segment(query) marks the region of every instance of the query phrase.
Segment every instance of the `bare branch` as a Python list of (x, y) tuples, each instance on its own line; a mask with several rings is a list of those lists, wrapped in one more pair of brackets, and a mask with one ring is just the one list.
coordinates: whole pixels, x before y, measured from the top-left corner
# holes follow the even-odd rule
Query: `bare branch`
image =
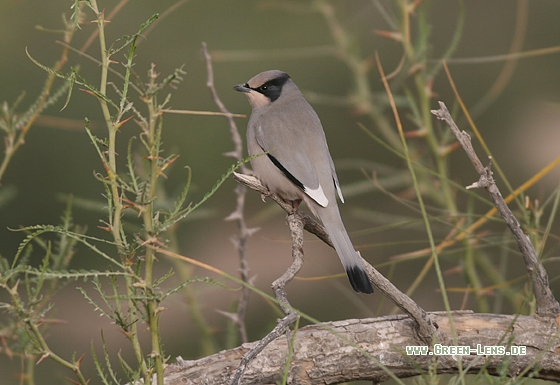
[[(232, 240), (238, 252), (240, 264), (240, 271), (241, 279), (245, 282), (249, 282), (249, 267), (246, 255), (246, 247), (249, 237), (258, 229), (251, 229), (247, 227), (244, 218), (244, 208), (246, 188), (239, 184), (236, 188), (237, 201), (235, 211), (226, 218), (226, 220), (235, 220), (239, 229), (239, 235), (235, 236)], [(243, 161), (243, 143), (232, 115), (227, 109), (219, 97), (215, 88), (214, 83), (212, 61), (207, 49), (206, 43), (202, 43), (202, 51), (206, 60), (207, 74), (207, 86), (210, 90), (214, 101), (223, 115), (227, 118), (230, 128), (231, 135), (235, 148), (232, 152), (225, 154), (234, 158), (238, 161)], [(242, 343), (248, 342), (245, 320), (248, 306), (250, 291), (247, 286), (242, 286), (239, 298), (236, 317), (232, 317), (238, 328), (239, 336)], [(247, 169), (243, 163), (240, 168), (243, 172), (247, 172)]]
[[(427, 315), (425, 311), (410, 298), (399, 290), (364, 259), (362, 258), (367, 273), (371, 283), (398, 307), (415, 321), (418, 335), (423, 342), (430, 346), (436, 340), (442, 344), (449, 340), (446, 334), (438, 331), (437, 327)], [(264, 196), (269, 197), (273, 200), (289, 214), (293, 211), (292, 205), (284, 201), (279, 196), (270, 193), (266, 187), (262, 185), (258, 179), (252, 176), (245, 175), (234, 173), (234, 179), (250, 188), (259, 192)], [(302, 212), (299, 212), (303, 222), (305, 230), (313, 234), (330, 246), (333, 247), (332, 243), (324, 227), (308, 215)]]
[(548, 278), (546, 271), (538, 259), (537, 254), (529, 238), (522, 230), (519, 223), (505, 202), (492, 176), (491, 165), (491, 158), (488, 166), (485, 168), (473, 149), (470, 136), (464, 131), (461, 132), (452, 118), (447, 108), (444, 103), (439, 101), (440, 109), (430, 111), (439, 119), (445, 121), (455, 135), (465, 151), (479, 175), (479, 180), (467, 188), (473, 188), (480, 187), (485, 189), (489, 194), (493, 202), (513, 234), (520, 250), (527, 270), (531, 278), (537, 306), (536, 315), (542, 317), (559, 317), (560, 311), (560, 305), (553, 295), (549, 287)]

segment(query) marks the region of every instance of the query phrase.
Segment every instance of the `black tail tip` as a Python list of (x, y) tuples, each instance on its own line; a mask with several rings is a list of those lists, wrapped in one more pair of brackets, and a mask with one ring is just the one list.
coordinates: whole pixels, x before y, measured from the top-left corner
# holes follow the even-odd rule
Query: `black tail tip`
[(373, 294), (374, 290), (367, 275), (365, 271), (362, 267), (354, 266), (347, 268), (346, 270), (349, 280), (353, 288), (356, 292), (368, 294)]

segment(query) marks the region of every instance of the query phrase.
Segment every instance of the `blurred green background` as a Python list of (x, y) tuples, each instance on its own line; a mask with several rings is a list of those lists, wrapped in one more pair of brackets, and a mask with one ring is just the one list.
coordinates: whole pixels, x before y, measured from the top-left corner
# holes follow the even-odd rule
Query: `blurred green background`
[[(206, 85), (206, 66), (200, 51), (202, 42), (206, 42), (213, 57), (216, 89), (230, 112), (250, 114), (246, 98), (231, 89), (263, 70), (278, 69), (288, 72), (320, 115), (347, 200), (340, 210), (356, 247), (374, 265), (387, 261), (392, 255), (427, 247), (422, 226), (376, 231), (376, 227), (394, 221), (394, 215), (420, 216), (369, 185), (365, 190), (356, 188), (365, 184), (364, 167), (371, 174), (370, 164), (401, 169), (406, 165), (366, 135), (356, 123), (360, 122), (375, 133), (377, 128), (346, 103), (354, 87), (349, 69), (332, 51), (333, 39), (324, 19), (317, 13), (303, 11), (308, 1), (281, 2), (265, 1), (189, 0), (172, 12), (141, 40), (134, 70), (144, 78), (152, 62), (162, 78), (184, 63), (185, 79), (173, 90), (170, 105), (173, 109), (217, 111)], [(65, 206), (64, 196), (74, 195), (74, 223), (88, 225), (88, 234), (104, 238), (109, 235), (97, 228), (106, 212), (85, 209), (78, 199), (104, 206), (103, 187), (92, 175), (103, 167), (82, 126), (87, 116), (97, 137), (105, 135), (98, 102), (76, 87), (67, 108), (61, 112), (63, 101), (45, 111), (10, 164), (0, 189), (14, 189), (15, 195), (0, 211), (0, 254), (11, 261), (24, 234), (9, 230), (28, 225), (57, 223)], [(534, 55), (520, 60), (505, 89), (493, 103), (475, 116), (477, 126), (514, 188), (560, 155), (560, 54)], [(26, 57), (25, 48), (39, 62), (52, 66), (61, 53), (60, 35), (35, 29), (39, 25), (49, 30), (62, 29), (61, 14), (71, 15), (72, 0), (0, 0), (0, 100), (11, 104), (25, 91), (20, 111), (30, 105), (40, 92), (47, 75)], [(194, 173), (190, 200), (197, 202), (234, 161), (222, 154), (233, 149), (227, 122), (221, 117), (170, 115), (165, 117), (164, 142), (166, 154), (175, 153), (181, 156), (167, 175), (166, 187), (169, 194), (178, 194), (188, 176), (183, 167), (189, 165)], [(236, 275), (237, 255), (230, 239), (237, 231), (235, 224), (223, 220), (235, 209), (234, 180), (229, 181), (179, 229), (180, 252)], [(104, 329), (110, 350), (131, 353), (126, 340), (108, 321), (98, 316), (74, 287), (83, 285), (72, 283), (56, 299), (51, 316), (62, 322), (51, 327), (50, 341), (64, 356), (87, 354), (83, 365), (91, 367), (90, 342), (99, 349), (100, 327)], [(262, 204), (257, 193), (249, 192), (246, 205), (249, 226), (262, 228), (248, 243), (249, 262), (256, 286), (269, 292), (271, 283), (291, 262), (289, 236), (283, 213), (270, 202)], [(509, 53), (521, 2), (497, 0), (490, 2), (464, 1), (464, 29), (454, 58), (487, 57)], [(370, 296), (355, 295), (344, 278), (315, 282), (293, 281), (287, 291), (294, 306), (323, 321), (388, 314), (392, 308), (377, 294)], [(355, 40), (365, 58), (378, 54), (387, 74), (397, 68), (403, 52), (399, 44), (375, 32), (390, 29), (373, 1), (360, 0), (332, 1), (338, 19)], [(203, 354), (185, 302), (178, 296), (162, 304), (168, 309), (162, 317), (163, 341), (167, 354), (193, 360)], [(529, 1), (523, 52), (560, 45), (560, 2), (553, 0)], [(468, 108), (476, 105), (503, 69), (504, 61), (450, 64), (451, 73)], [(459, 1), (436, 0), (424, 3), (431, 26), (430, 57), (437, 59), (444, 54), (456, 30), (461, 8)], [(163, 13), (176, 2), (137, 0), (126, 4), (107, 28), (109, 42), (133, 32), (154, 13)], [(230, 311), (238, 293), (200, 284), (196, 288), (205, 317), (218, 337), (225, 335), (227, 319), (215, 310)], [(308, 235), (304, 277), (342, 273), (334, 252)], [(258, 339), (271, 328), (277, 315), (263, 300), (252, 294), (248, 320), (250, 340)], [(444, 310), (433, 272), (412, 297), (428, 311)], [(450, 157), (452, 179), (464, 186), (478, 178), (461, 150)], [(406, 289), (425, 261), (417, 259), (399, 267), (391, 276), (396, 285)], [(456, 100), (443, 72), (434, 79), (432, 108), (437, 108), (436, 100), (444, 100), (451, 109)], [(99, 84), (99, 67), (86, 58), (70, 52), (69, 65), (81, 65), (80, 73), (93, 84)], [(531, 199), (546, 200), (558, 185), (559, 173), (555, 171), (529, 192)], [(69, 373), (46, 360), (37, 367), (41, 384), (60, 380)], [(0, 385), (19, 383), (15, 375), (19, 361), (2, 356), (0, 363)], [(106, 263), (82, 249), (74, 261), (75, 268), (105, 269)], [(122, 127), (119, 152), (124, 157), (129, 137), (139, 134), (133, 120)], [(96, 27), (88, 22), (76, 35), (71, 45), (80, 48)], [(375, 67), (368, 74), (377, 97), (385, 95)], [(558, 293), (558, 264), (548, 264), (552, 290)], [(521, 258), (510, 260), (511, 278), (524, 274)], [(466, 286), (460, 273), (448, 273), (449, 287)], [(442, 262), (446, 271), (458, 265), (456, 254)], [(465, 293), (451, 294), (454, 309), (460, 308)], [(98, 58), (97, 40), (86, 53)], [(244, 138), (246, 119), (235, 119)], [(109, 12), (118, 2), (99, 3)], [(472, 296), (467, 300), (466, 308), (476, 308)], [(404, 111), (405, 130), (413, 128)], [(392, 192), (401, 193), (411, 186), (401, 186)], [(169, 265), (163, 260), (159, 269), (165, 272)], [(436, 231), (436, 237), (443, 238), (447, 231)], [(404, 244), (414, 238), (425, 243)], [(479, 215), (490, 207), (480, 205)], [(388, 9), (389, 1), (378, 2)], [(114, 60), (125, 60), (121, 53)]]

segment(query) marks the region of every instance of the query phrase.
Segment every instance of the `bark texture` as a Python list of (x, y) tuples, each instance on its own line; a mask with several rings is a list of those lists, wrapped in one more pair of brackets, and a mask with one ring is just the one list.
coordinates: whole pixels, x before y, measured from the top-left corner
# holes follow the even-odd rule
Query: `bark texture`
[[(354, 319), (304, 327), (297, 331), (291, 362), (287, 366), (288, 344), (285, 335), (272, 342), (250, 363), (242, 379), (242, 384), (275, 384), (281, 380), (286, 367), (288, 367), (288, 383), (305, 384), (334, 384), (348, 381), (363, 380), (382, 382), (393, 376), (404, 378), (435, 370), (439, 373), (458, 373), (461, 366), (463, 371), (477, 372), (485, 366), (490, 374), (506, 373), (512, 377), (531, 374), (535, 378), (560, 381), (560, 343), (555, 322), (551, 320), (542, 321), (534, 317), (491, 314), (476, 314), (469, 312), (453, 312), (453, 321), (457, 336), (456, 345), (475, 347), (494, 346), (526, 346), (526, 355), (506, 355), (486, 356), (474, 354), (467, 356), (423, 355), (410, 356), (406, 354), (406, 346), (421, 345), (415, 330), (415, 323), (405, 315), (366, 319)], [(199, 360), (187, 361), (178, 358), (177, 363), (169, 366), (166, 371), (166, 385), (203, 384), (229, 384), (242, 358), (256, 343), (250, 343), (234, 349), (227, 350)], [(451, 335), (450, 321), (443, 313), (429, 313), (440, 329)]]

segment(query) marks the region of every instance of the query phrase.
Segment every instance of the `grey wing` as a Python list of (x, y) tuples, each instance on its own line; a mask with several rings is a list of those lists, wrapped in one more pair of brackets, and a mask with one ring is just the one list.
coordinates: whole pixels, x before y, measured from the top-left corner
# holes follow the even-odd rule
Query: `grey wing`
[(329, 202), (320, 184), (316, 169), (314, 165), (305, 141), (293, 134), (293, 130), (289, 128), (282, 130), (286, 127), (265, 127), (257, 123), (255, 127), (255, 138), (258, 144), (275, 166), (279, 168), (286, 177), (293, 183), (301, 189), (311, 198), (321, 206), (326, 207)]

